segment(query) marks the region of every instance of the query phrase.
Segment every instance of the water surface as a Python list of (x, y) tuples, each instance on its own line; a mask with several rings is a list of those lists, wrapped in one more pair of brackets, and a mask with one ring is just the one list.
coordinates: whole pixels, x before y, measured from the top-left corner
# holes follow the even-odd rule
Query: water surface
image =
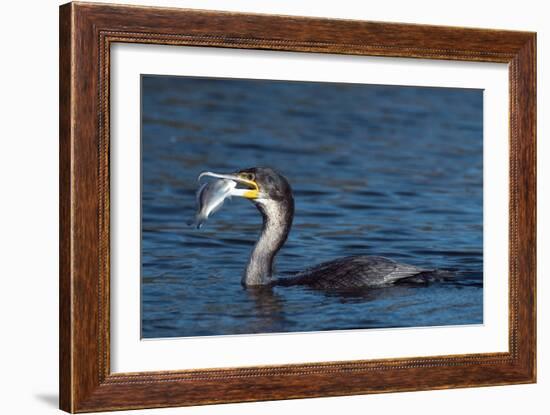
[[(142, 76), (142, 336), (146, 338), (376, 328), (474, 324), (483, 323), (482, 132), (482, 90), (462, 89), (149, 76)], [(323, 261), (354, 254), (380, 255), (418, 266), (455, 270), (456, 281), (428, 285), (381, 288), (348, 295), (321, 292), (302, 287), (280, 287), (260, 292), (242, 289), (240, 282), (250, 251), (259, 233), (262, 217), (250, 201), (234, 197), (199, 230), (186, 225), (194, 216), (198, 174), (203, 171), (229, 172), (253, 166), (270, 166), (285, 174), (293, 187), (296, 206), (294, 224), (288, 240), (276, 259), (276, 274), (283, 276)]]

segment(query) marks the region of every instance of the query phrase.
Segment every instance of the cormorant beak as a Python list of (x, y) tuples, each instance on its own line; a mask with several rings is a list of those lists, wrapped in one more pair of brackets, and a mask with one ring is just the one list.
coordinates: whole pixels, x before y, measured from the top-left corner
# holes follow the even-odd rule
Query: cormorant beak
[(247, 186), (246, 188), (236, 188), (231, 192), (231, 196), (236, 196), (243, 197), (249, 199), (255, 199), (259, 197), (259, 187), (256, 181), (250, 179), (245, 177), (246, 173), (224, 174), (215, 173), (211, 172), (204, 172), (199, 175), (198, 180), (205, 176), (210, 177), (232, 180), (238, 183)]

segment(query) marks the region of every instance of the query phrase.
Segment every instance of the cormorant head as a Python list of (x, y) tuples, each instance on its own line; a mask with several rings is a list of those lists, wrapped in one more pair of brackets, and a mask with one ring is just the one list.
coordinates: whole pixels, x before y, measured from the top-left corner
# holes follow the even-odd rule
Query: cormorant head
[(245, 192), (243, 196), (250, 199), (256, 203), (260, 204), (264, 201), (285, 201), (292, 197), (292, 191), (289, 183), (285, 177), (274, 169), (267, 167), (254, 167), (239, 171), (237, 174), (242, 181), (236, 180), (239, 183), (252, 187), (251, 191)]
[(258, 205), (263, 205), (271, 202), (293, 202), (292, 190), (289, 183), (285, 177), (274, 169), (267, 167), (254, 167), (241, 170), (234, 173), (226, 174), (222, 174), (207, 172), (200, 174), (202, 175), (233, 180), (237, 183), (237, 187), (232, 193), (232, 195), (246, 198)]

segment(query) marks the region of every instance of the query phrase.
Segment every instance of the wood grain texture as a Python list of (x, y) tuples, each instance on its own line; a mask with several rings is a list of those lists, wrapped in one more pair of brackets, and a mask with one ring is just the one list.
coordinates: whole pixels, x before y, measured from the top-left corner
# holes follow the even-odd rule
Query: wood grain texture
[(59, 90), (60, 113), (59, 118), (60, 144), (59, 165), (60, 174), (59, 179), (60, 196), (59, 205), (59, 239), (60, 249), (59, 268), (60, 272), (59, 295), (59, 341), (60, 357), (59, 362), (60, 384), (60, 407), (72, 411), (73, 395), (72, 397), (73, 372), (71, 364), (72, 360), (72, 308), (71, 304), (73, 291), (71, 287), (72, 276), (71, 271), (71, 258), (72, 248), (70, 232), (71, 220), (71, 149), (72, 133), (71, 122), (73, 118), (71, 106), (72, 98), (71, 94), (72, 90), (71, 85), (72, 74), (71, 70), (72, 40), (72, 24), (70, 8), (66, 7), (60, 9), (59, 70), (60, 83)]
[[(77, 412), (313, 397), (535, 382), (536, 370), (535, 297), (536, 153), (536, 37), (534, 33), (387, 23), (260, 15), (79, 3), (70, 3), (60, 8), (60, 407), (69, 412)], [(310, 362), (292, 365), (122, 374), (110, 372), (109, 307), (110, 296), (109, 195), (109, 91), (110, 45), (115, 42), (141, 43), (255, 49), (509, 63), (510, 75), (510, 311), (509, 352), (452, 356), (337, 362)]]

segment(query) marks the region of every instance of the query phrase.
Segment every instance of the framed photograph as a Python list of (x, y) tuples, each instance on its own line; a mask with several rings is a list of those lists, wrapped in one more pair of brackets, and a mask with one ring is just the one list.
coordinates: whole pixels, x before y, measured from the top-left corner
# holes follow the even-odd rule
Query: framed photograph
[(536, 34), (525, 32), (81, 3), (70, 3), (60, 7), (60, 407), (69, 413), (526, 383), (536, 382), (536, 211)]

